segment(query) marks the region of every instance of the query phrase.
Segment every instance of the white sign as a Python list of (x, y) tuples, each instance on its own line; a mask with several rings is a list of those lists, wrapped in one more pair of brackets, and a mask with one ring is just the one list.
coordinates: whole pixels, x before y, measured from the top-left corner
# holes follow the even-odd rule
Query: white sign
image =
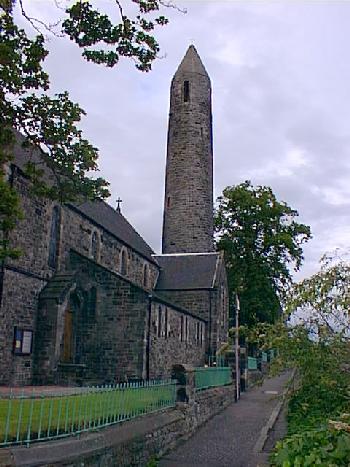
[(22, 349), (22, 353), (25, 354), (29, 354), (31, 353), (32, 341), (32, 331), (23, 331)]

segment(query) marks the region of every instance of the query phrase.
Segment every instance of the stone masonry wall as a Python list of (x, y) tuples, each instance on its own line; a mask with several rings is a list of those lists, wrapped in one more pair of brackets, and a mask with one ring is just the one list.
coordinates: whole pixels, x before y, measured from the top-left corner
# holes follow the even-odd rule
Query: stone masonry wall
[(221, 260), (217, 273), (215, 288), (213, 292), (212, 303), (213, 303), (212, 310), (212, 352), (214, 353), (219, 350), (222, 345), (227, 342), (228, 336), (229, 302), (227, 278), (224, 262), (225, 261)]
[(156, 265), (148, 260), (126, 245), (119, 241), (111, 234), (93, 223), (82, 215), (66, 206), (62, 213), (62, 230), (60, 246), (61, 250), (60, 266), (64, 269), (71, 248), (92, 259), (91, 246), (91, 240), (93, 232), (97, 232), (98, 244), (98, 255), (97, 262), (112, 271), (121, 273), (120, 263), (121, 253), (123, 249), (127, 252), (128, 263), (126, 277), (140, 286), (144, 287), (143, 277), (144, 265), (147, 264), (149, 271), (148, 289), (153, 289), (158, 275), (158, 269)]
[(47, 199), (34, 197), (29, 194), (29, 186), (28, 179), (22, 175), (20, 171), (15, 168), (14, 177), (14, 185), (21, 197), (21, 203), (25, 217), (11, 233), (11, 245), (22, 250), (22, 255), (16, 260), (8, 260), (5, 269), (4, 290), (0, 313), (1, 322), (0, 337), (0, 351), (3, 357), (0, 361), (0, 384), (32, 384), (32, 356), (13, 356), (12, 351), (14, 331), (14, 326), (29, 327), (34, 330), (37, 318), (38, 298), (40, 292), (50, 278), (58, 271), (63, 271), (69, 267), (69, 252), (72, 247), (83, 255), (91, 257), (91, 241), (93, 232), (97, 232), (98, 238), (98, 262), (116, 272), (120, 271), (120, 258), (122, 249), (126, 251), (128, 260), (128, 265), (126, 277), (144, 288), (144, 266), (148, 266), (149, 277), (147, 289), (151, 289), (155, 283), (158, 275), (158, 269), (156, 265), (121, 242), (108, 232), (67, 206), (60, 206), (60, 218), (57, 267), (53, 270), (48, 263), (52, 210), (56, 204)]
[(135, 378), (140, 380), (143, 376), (144, 354), (144, 332), (148, 309), (148, 293), (119, 276), (72, 252), (71, 259), (71, 268), (78, 270), (77, 282), (82, 287), (87, 288), (95, 286), (97, 290), (97, 302), (94, 316), (87, 322), (81, 330), (82, 349), (80, 362), (86, 365), (86, 380), (108, 384)]
[[(208, 252), (213, 251), (213, 168), (211, 94), (210, 80), (203, 67), (204, 73), (191, 72), (180, 66), (171, 83), (167, 154), (162, 247), (162, 253)], [(185, 82), (188, 82), (188, 99), (185, 98)]]
[(160, 302), (154, 301), (152, 304), (151, 321), (150, 346), (150, 378), (167, 378), (171, 377), (173, 365), (184, 363), (195, 366), (203, 366), (205, 359), (205, 341), (206, 323), (192, 316), (175, 309)]
[[(61, 270), (66, 267), (70, 249), (74, 249), (87, 257), (92, 257), (91, 246), (92, 235), (95, 231), (98, 236), (98, 256), (97, 261), (102, 265), (116, 272), (120, 272), (120, 257), (122, 249), (126, 250), (128, 258), (128, 265), (126, 277), (143, 287), (143, 265), (148, 264), (150, 274), (149, 283), (151, 289), (154, 285), (159, 272), (156, 265), (117, 239), (111, 234), (68, 206), (60, 206), (60, 220), (57, 270)], [(48, 266), (48, 260), (52, 211), (57, 204), (46, 199), (30, 196), (28, 180), (18, 172), (15, 181), (15, 187), (21, 195), (21, 204), (25, 216), (23, 220), (19, 221), (17, 227), (11, 234), (11, 244), (24, 252), (18, 260), (9, 261), (8, 264), (32, 273), (48, 278), (56, 271)]]
[(16, 355), (13, 354), (14, 335), (14, 327), (16, 326), (34, 331), (36, 319), (37, 302), (39, 293), (46, 283), (46, 281), (27, 276), (17, 272), (9, 270), (5, 270), (4, 277), (4, 290), (2, 304), (0, 312), (0, 384), (7, 384), (20, 385), (30, 383), (32, 378), (32, 356)]
[(162, 290), (160, 294), (173, 302), (173, 303), (177, 304), (183, 308), (190, 310), (194, 314), (199, 317), (207, 321), (209, 320), (210, 304), (210, 296), (211, 292), (208, 290)]
[(144, 467), (152, 458), (164, 455), (177, 445), (179, 441), (189, 438), (198, 427), (211, 417), (222, 410), (234, 401), (234, 384), (225, 387), (209, 389), (198, 393), (193, 403), (179, 405), (177, 409), (171, 409), (136, 419), (91, 433), (83, 434), (77, 437), (35, 444), (28, 448), (20, 446), (1, 450), (1, 459), (4, 465), (11, 467), (15, 466), (20, 467), (39, 464), (44, 467), (58, 466), (63, 467), (96, 467)]

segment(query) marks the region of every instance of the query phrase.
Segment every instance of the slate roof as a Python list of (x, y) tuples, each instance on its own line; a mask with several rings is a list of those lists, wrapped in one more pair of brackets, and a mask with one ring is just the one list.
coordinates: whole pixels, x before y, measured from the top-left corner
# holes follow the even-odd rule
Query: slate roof
[(132, 247), (136, 251), (151, 261), (155, 263), (154, 252), (148, 244), (143, 239), (121, 213), (112, 208), (110, 205), (103, 201), (87, 201), (81, 204), (73, 203), (69, 203), (69, 206), (78, 211), (88, 218), (99, 225), (126, 244)]
[(157, 261), (161, 268), (160, 273), (156, 287), (156, 290), (180, 290), (203, 289), (208, 289), (212, 288), (215, 281), (217, 266), (220, 253), (210, 253), (190, 254), (177, 254), (155, 255)]
[[(153, 256), (154, 252), (151, 248), (135, 230), (122, 214), (113, 209), (110, 205), (103, 201), (86, 201), (82, 203), (67, 203), (67, 206), (77, 211), (112, 234), (114, 236), (154, 263), (157, 263)], [(47, 156), (35, 148), (34, 150), (22, 147), (22, 143), (27, 139), (22, 134), (16, 131), (15, 133), (16, 139), (16, 143), (14, 146), (14, 160), (11, 162), (23, 171), (25, 170), (25, 165), (29, 160), (35, 162), (43, 162)], [(43, 165), (44, 173), (43, 177), (46, 183), (54, 183), (53, 178), (49, 167)]]

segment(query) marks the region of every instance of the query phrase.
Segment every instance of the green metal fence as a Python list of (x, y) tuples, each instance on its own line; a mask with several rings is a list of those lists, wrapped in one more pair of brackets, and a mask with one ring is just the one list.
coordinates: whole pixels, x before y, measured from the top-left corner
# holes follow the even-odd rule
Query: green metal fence
[(14, 444), (29, 443), (36, 441), (58, 438), (96, 429), (114, 424), (176, 405), (176, 382), (172, 380), (164, 380), (135, 383), (127, 383), (110, 386), (81, 388), (80, 394), (63, 394), (59, 396), (55, 395), (51, 397), (40, 395), (33, 391), (29, 396), (24, 393), (15, 396), (12, 389), (7, 397), (0, 398), (0, 447)]
[(201, 390), (213, 387), (227, 385), (232, 383), (231, 367), (209, 367), (207, 368), (195, 368), (195, 386), (196, 390)]
[(258, 366), (257, 362), (257, 358), (253, 357), (248, 357), (248, 370), (257, 370)]

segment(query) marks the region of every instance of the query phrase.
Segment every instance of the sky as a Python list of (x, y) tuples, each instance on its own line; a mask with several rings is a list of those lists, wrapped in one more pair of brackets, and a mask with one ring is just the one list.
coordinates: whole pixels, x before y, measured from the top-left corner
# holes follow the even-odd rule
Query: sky
[[(50, 75), (52, 92), (69, 91), (72, 100), (77, 101), (87, 113), (82, 123), (84, 134), (100, 151), (100, 174), (110, 182), (111, 197), (108, 202), (114, 206), (117, 198), (122, 197), (122, 213), (156, 252), (160, 252), (170, 82), (189, 45), (194, 44), (211, 78), (213, 94), (214, 170), (214, 197), (219, 196), (225, 187), (249, 180), (255, 185), (269, 185), (278, 197), (300, 213), (299, 220), (311, 226), (313, 238), (304, 248), (305, 262), (295, 279), (307, 277), (319, 269), (318, 259), (327, 251), (348, 247), (350, 243), (350, 76), (350, 1), (288, 1), (178, 0), (175, 5), (188, 12), (184, 13), (172, 8), (166, 8), (161, 12), (170, 19), (169, 25), (157, 29), (156, 35), (161, 47), (160, 57), (154, 64), (151, 73), (138, 72), (131, 61), (124, 60), (111, 70), (82, 60), (78, 47), (67, 39), (49, 37), (48, 47), (50, 51), (45, 66)], [(51, 22), (63, 15), (56, 5), (64, 5), (63, 0), (22, 0), (31, 15)], [(97, 7), (117, 18), (114, 0), (95, 0)], [(131, 6), (130, 0), (122, 0), (126, 9)]]

